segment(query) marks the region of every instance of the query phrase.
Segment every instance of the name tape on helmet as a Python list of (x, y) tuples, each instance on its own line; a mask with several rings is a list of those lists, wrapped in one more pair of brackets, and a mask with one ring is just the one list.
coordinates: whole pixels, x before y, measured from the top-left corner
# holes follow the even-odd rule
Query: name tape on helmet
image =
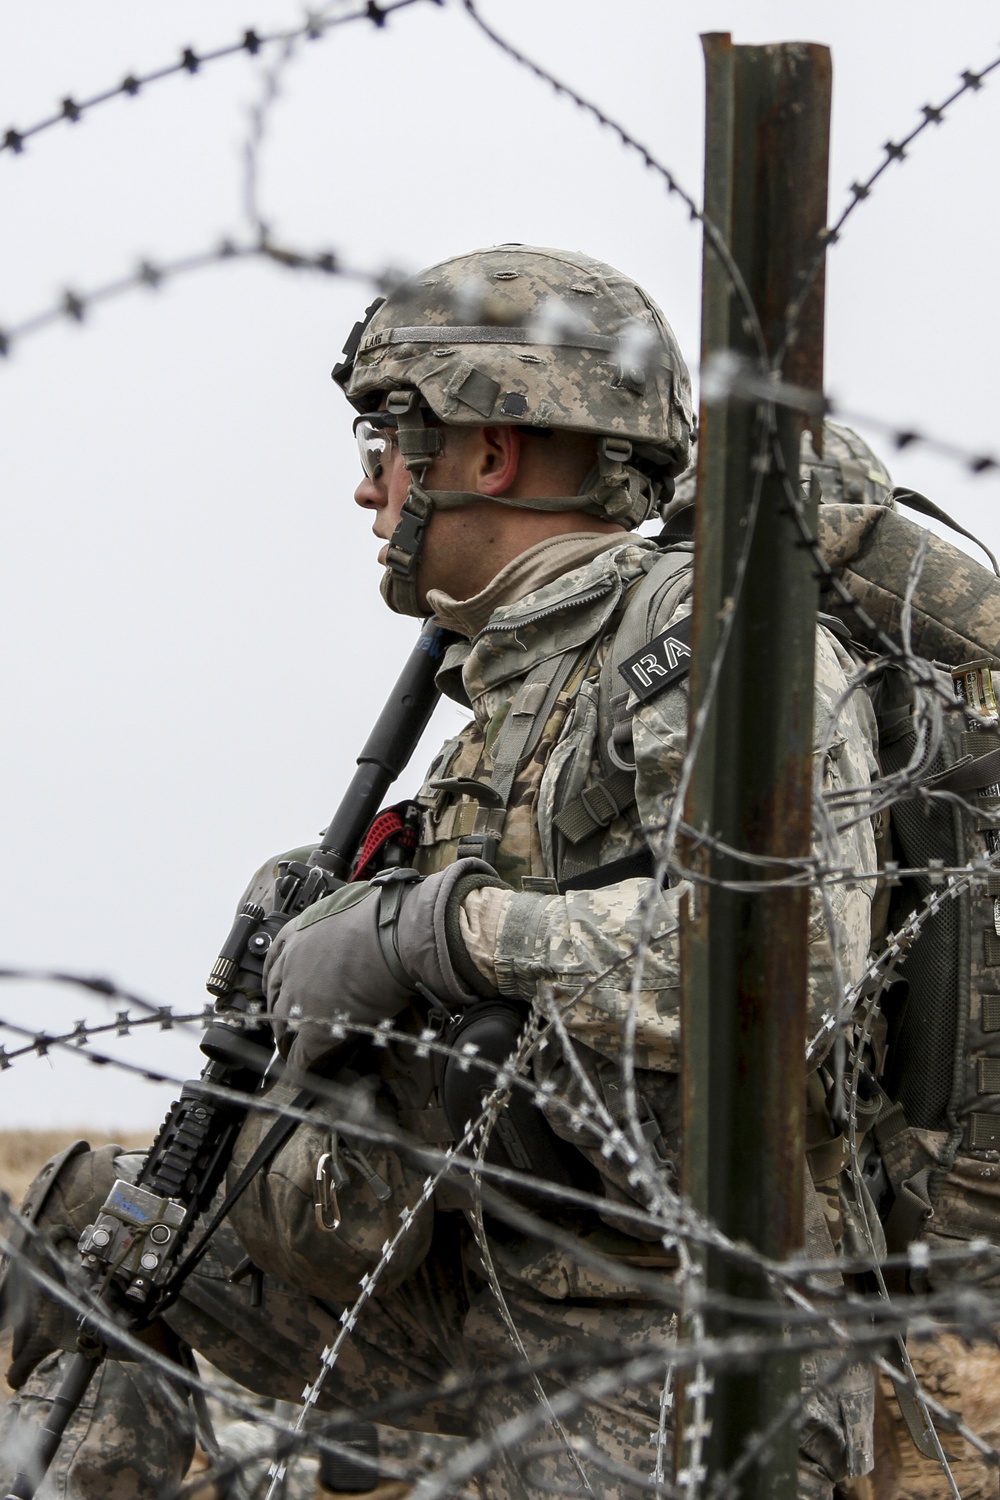
[(688, 616), (676, 622), (619, 665), (619, 670), (627, 685), (640, 701), (648, 700), (685, 676), (690, 670), (692, 617)]

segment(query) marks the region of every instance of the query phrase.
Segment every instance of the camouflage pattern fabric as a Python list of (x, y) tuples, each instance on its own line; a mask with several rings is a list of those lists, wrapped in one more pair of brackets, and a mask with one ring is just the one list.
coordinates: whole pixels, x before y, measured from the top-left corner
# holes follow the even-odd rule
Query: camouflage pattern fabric
[[(369, 1302), (319, 1398), (322, 1411), (354, 1410), (421, 1431), (486, 1437), (538, 1405), (532, 1374), (515, 1353), (461, 1215), (439, 1213), (432, 1249), (417, 1272), (393, 1292)], [(624, 1265), (621, 1281), (556, 1288), (548, 1245), (503, 1235), (493, 1249), (502, 1291), (527, 1356), (549, 1401), (588, 1378), (608, 1370), (607, 1389), (561, 1414), (562, 1431), (581, 1446), (646, 1477), (654, 1464), (662, 1382), (675, 1329), (670, 1310), (636, 1293)], [(166, 1318), (170, 1328), (241, 1385), (276, 1400), (296, 1401), (340, 1329), (341, 1304), (314, 1299), (267, 1275), (256, 1293), (246, 1280), (232, 1280), (245, 1258), (243, 1248), (226, 1224)], [(193, 1453), (193, 1428), (166, 1402), (159, 1380), (140, 1366), (109, 1361), (76, 1419), (41, 1496), (88, 1500), (162, 1500), (174, 1493)], [(823, 1373), (839, 1364), (839, 1354), (819, 1349), (803, 1363), (807, 1384), (799, 1494), (809, 1500), (831, 1500), (830, 1469), (843, 1468), (845, 1412), (862, 1410), (856, 1374), (832, 1393)], [(533, 1429), (490, 1458), (479, 1486), (487, 1500), (538, 1500), (554, 1486), (576, 1486), (580, 1479), (554, 1425), (542, 1415)], [(9, 1483), (32, 1426), (43, 1415), (59, 1380), (58, 1360), (41, 1364), (12, 1405), (0, 1441), (0, 1479)], [(639, 1382), (616, 1381), (613, 1372), (627, 1358), (651, 1356), (656, 1374)], [(599, 1467), (591, 1475), (609, 1500), (630, 1493), (631, 1485)], [(96, 1199), (77, 1208), (75, 1230), (100, 1206)], [(857, 1415), (847, 1422), (851, 1437), (862, 1440)]]
[[(1000, 581), (966, 553), (899, 513), (877, 505), (823, 506), (819, 512), (819, 538), (824, 557), (837, 570), (855, 599), (893, 640), (901, 639), (900, 623), (910, 567), (921, 541), (927, 537), (927, 552), (913, 598), (912, 645), (914, 652), (928, 660), (958, 664), (987, 656), (996, 664), (1000, 659)], [(820, 607), (843, 618), (857, 638), (869, 645), (855, 613), (842, 606), (831, 592)]]
[[(179, 1389), (175, 1406), (165, 1400), (158, 1381), (140, 1364), (107, 1360), (101, 1365), (68, 1427), (58, 1454), (37, 1494), (37, 1500), (157, 1500), (176, 1494), (190, 1465), (195, 1446), (194, 1421)], [(66, 1356), (53, 1355), (43, 1361), (9, 1404), (0, 1427), (0, 1479), (6, 1492), (20, 1466), (30, 1452), (35, 1429), (45, 1420), (59, 1384)]]
[[(358, 410), (369, 410), (380, 394), (398, 388), (417, 388), (441, 422), (478, 427), (485, 423), (544, 427), (624, 437), (642, 446), (667, 474), (678, 474), (686, 465), (693, 421), (689, 375), (674, 334), (650, 296), (616, 269), (582, 254), (513, 244), (457, 256), (419, 273), (391, 293), (364, 330), (345, 393)], [(439, 326), (442, 332), (436, 340), (421, 336)]]
[[(425, 873), (454, 859), (457, 840), (475, 806), (466, 778), (488, 775), (491, 750), (513, 695), (535, 665), (558, 652), (578, 659), (532, 759), (518, 774), (503, 834), (497, 868), (516, 890), (490, 893), (508, 903), (495, 953), (475, 956), (493, 968), (506, 992), (559, 1012), (604, 1097), (619, 1068), (623, 1021), (635, 1004), (638, 1095), (661, 1136), (668, 1165), (677, 1152), (676, 1090), (679, 1014), (678, 906), (684, 884), (663, 890), (647, 879), (553, 897), (533, 891), (524, 881), (552, 876), (560, 774), (572, 762), (584, 787), (600, 775), (593, 696), (610, 625), (631, 584), (642, 577), (654, 544), (635, 536), (515, 601), (499, 605), (474, 640), (451, 649), (444, 673), (446, 689), (473, 708), (473, 721), (436, 763), (418, 798), (425, 814), (417, 865)], [(375, 1405), (397, 1425), (472, 1435), (536, 1407), (537, 1394), (523, 1370), (510, 1383), (478, 1389), (474, 1377), (519, 1360), (461, 1215), (435, 1207), (430, 1249), (397, 1287), (376, 1290), (344, 1347), (323, 1399), (330, 1407)], [(487, 1241), (508, 1312), (530, 1358), (574, 1361), (572, 1373), (542, 1365), (542, 1384), (556, 1392), (621, 1349), (655, 1351), (665, 1369), (674, 1333), (670, 1313), (636, 1294), (628, 1269), (651, 1248), (624, 1234), (620, 1278), (589, 1280), (576, 1256), (493, 1227)], [(171, 1328), (237, 1380), (272, 1398), (296, 1401), (341, 1327), (337, 1302), (264, 1274), (259, 1307), (248, 1282), (229, 1279), (245, 1259), (245, 1250), (227, 1225), (167, 1316)], [(869, 1456), (871, 1382), (865, 1370), (835, 1374), (841, 1355), (818, 1350), (804, 1368), (809, 1390), (799, 1493), (829, 1500), (833, 1479), (862, 1472)], [(657, 851), (684, 753), (685, 695), (680, 685), (643, 704), (632, 717), (639, 803), (608, 826), (600, 853), (601, 864), (642, 848), (639, 818)], [(870, 723), (854, 697), (830, 720), (853, 664), (831, 635), (817, 635), (816, 772), (826, 788), (863, 794), (873, 762)], [(648, 1475), (653, 1464), (649, 1438), (659, 1419), (661, 1375), (631, 1388), (610, 1388), (566, 1415), (565, 1427), (604, 1456)], [(832, 930), (815, 907), (811, 927), (810, 1007), (814, 1021), (860, 971), (867, 952), (871, 882), (832, 886)], [(492, 1500), (521, 1500), (579, 1480), (545, 1422), (509, 1456), (497, 1459), (482, 1484)], [(827, 864), (873, 869), (872, 827), (864, 819), (844, 834), (820, 823), (815, 846)], [(401, 1105), (418, 1113), (433, 1101), (416, 1067), (387, 1056), (382, 1077)], [(59, 1461), (81, 1464), (102, 1447), (102, 1421), (117, 1435), (122, 1420), (109, 1391), (81, 1449)], [(606, 1163), (607, 1229), (616, 1226), (615, 1206), (637, 1189)], [(159, 1494), (167, 1468), (151, 1466), (146, 1478), (131, 1480), (136, 1500)], [(551, 1047), (536, 1063), (536, 1079), (560, 1084), (559, 1048)], [(579, 1239), (601, 1231), (600, 1218), (568, 1223)], [(653, 912), (652, 941), (644, 953), (637, 949), (645, 911)], [(623, 1481), (601, 1473), (602, 1494), (623, 1494)], [(277, 869), (270, 861), (252, 887), (262, 895)], [(821, 1243), (832, 1249), (821, 1211), (812, 1206)], [(408, 1412), (384, 1404), (412, 1396)], [(85, 1481), (79, 1494), (107, 1494)], [(90, 1209), (79, 1204), (79, 1229)]]

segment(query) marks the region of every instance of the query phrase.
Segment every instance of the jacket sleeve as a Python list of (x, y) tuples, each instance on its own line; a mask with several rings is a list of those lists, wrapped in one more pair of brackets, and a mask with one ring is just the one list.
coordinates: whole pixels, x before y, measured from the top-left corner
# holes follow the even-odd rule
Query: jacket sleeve
[[(680, 982), (679, 909), (690, 888), (684, 880), (662, 889), (652, 879), (633, 879), (598, 889), (554, 896), (487, 890), (468, 897), (462, 915), (462, 932), (473, 959), (503, 994), (540, 1004), (546, 1011), (557, 1004), (570, 1034), (605, 1056), (617, 1058), (626, 1017), (634, 1010), (636, 1065), (673, 1073), (679, 1066)], [(859, 691), (844, 698), (852, 662), (832, 636), (820, 628), (817, 633), (815, 731), (818, 799), (814, 819), (813, 853), (823, 866), (868, 873), (869, 879), (827, 881), (823, 892), (813, 887), (810, 914), (809, 1035), (814, 1035), (844, 992), (863, 973), (869, 950), (875, 852), (867, 799), (874, 760), (874, 723), (868, 699)], [(685, 751), (686, 689), (679, 685), (637, 707), (633, 719), (638, 809), (646, 838), (655, 855), (661, 857)]]

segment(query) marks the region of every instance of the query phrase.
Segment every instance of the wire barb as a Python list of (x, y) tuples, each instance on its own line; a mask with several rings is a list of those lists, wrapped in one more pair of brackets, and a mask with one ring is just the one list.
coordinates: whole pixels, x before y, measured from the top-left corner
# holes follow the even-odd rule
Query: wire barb
[[(683, 824), (683, 788), (699, 743), (695, 724), (670, 817), (644, 834), (663, 854), (629, 951), (566, 999), (538, 1002), (512, 1056), (497, 1064), (466, 1044), (457, 1066), (484, 1079), (481, 1112), (455, 1144), (436, 1148), (387, 1122), (358, 1112), (356, 1092), (320, 1079), (324, 1118), (349, 1141), (404, 1152), (420, 1163), (419, 1197), (398, 1211), (373, 1265), (360, 1276), (357, 1299), (340, 1310), (322, 1345), (302, 1353), (316, 1361), (297, 1420), (288, 1423), (248, 1397), (168, 1362), (115, 1327), (73, 1267), (66, 1268), (40, 1233), (0, 1200), (3, 1246), (40, 1288), (66, 1308), (92, 1316), (155, 1375), (165, 1402), (178, 1385), (205, 1394), (262, 1430), (272, 1492), (302, 1455), (341, 1452), (336, 1418), (318, 1418), (325, 1385), (369, 1307), (396, 1272), (402, 1247), (443, 1182), (472, 1184), (476, 1197), (470, 1218), (488, 1289), (510, 1338), (511, 1366), (463, 1375), (463, 1391), (529, 1382), (534, 1401), (481, 1439), (456, 1445), (433, 1467), (397, 1465), (399, 1478), (418, 1481), (418, 1500), (462, 1493), (502, 1455), (523, 1472), (541, 1454), (565, 1457), (585, 1494), (622, 1482), (664, 1500), (705, 1500), (705, 1446), (715, 1371), (785, 1350), (834, 1350), (845, 1368), (859, 1358), (911, 1389), (926, 1424), (959, 1432), (987, 1461), (1000, 1464), (1000, 1451), (924, 1389), (904, 1351), (898, 1369), (884, 1355), (887, 1338), (951, 1328), (990, 1338), (999, 1312), (996, 1294), (979, 1283), (1000, 1273), (1000, 1252), (982, 1239), (943, 1248), (921, 1243), (886, 1264), (924, 1276), (935, 1268), (968, 1278), (945, 1292), (871, 1295), (843, 1289), (836, 1259), (771, 1264), (749, 1247), (730, 1243), (681, 1199), (674, 1178), (652, 1149), (638, 1112), (636, 1019), (646, 967), (658, 952), (657, 903), (667, 881), (748, 891), (794, 884), (812, 889), (830, 930), (829, 904), (842, 889), (878, 879), (889, 889), (922, 878), (923, 894), (868, 958), (855, 983), (836, 983), (809, 1046), (808, 1063), (836, 1073), (851, 1173), (860, 1184), (863, 1148), (858, 1129), (859, 1084), (879, 1002), (927, 925), (971, 892), (984, 895), (998, 876), (989, 859), (952, 865), (934, 857), (918, 869), (888, 860), (880, 871), (852, 869), (836, 858), (835, 834), (910, 797), (932, 807), (940, 796), (913, 765), (894, 777), (875, 778), (865, 795), (818, 787), (815, 804), (823, 851), (800, 861), (753, 858)], [(380, 32), (393, 12), (417, 0), (366, 0), (350, 13), (313, 12), (293, 32), (244, 31), (238, 43), (201, 56), (188, 47), (172, 65), (85, 101), (66, 96), (57, 115), (3, 137), (3, 149), (21, 155), (26, 137), (170, 75), (200, 73), (219, 58), (277, 48), (247, 142), (247, 232), (174, 260), (142, 259), (129, 274), (83, 291), (67, 291), (55, 305), (0, 333), (0, 356), (19, 340), (58, 321), (85, 322), (95, 304), (229, 261), (264, 261), (285, 270), (349, 278), (380, 289), (399, 284), (399, 270), (358, 270), (332, 249), (313, 251), (275, 240), (257, 197), (259, 160), (269, 105), (277, 96), (280, 72), (297, 47), (347, 21), (367, 20)], [(598, 1275), (621, 1277), (678, 1331), (634, 1346), (533, 1358), (493, 1253), (484, 1212)], [(521, 1209), (508, 1192), (526, 1186), (524, 1174), (492, 1165), (487, 1152), (513, 1098), (525, 1096), (628, 1185), (613, 1213), (672, 1257), (669, 1276), (609, 1258), (544, 1215)], [(156, 1083), (180, 1083), (161, 1068), (100, 1050), (96, 1042), (202, 1028), (212, 1019), (238, 1027), (246, 1020), (206, 1006), (188, 1011), (131, 994), (105, 977), (6, 969), (0, 979), (69, 985), (104, 1005), (100, 1020), (78, 1019), (60, 1034), (0, 1020), (15, 1045), (0, 1047), (0, 1068), (62, 1053)], [(787, 507), (817, 574), (883, 654), (860, 665), (846, 688), (844, 703), (887, 665), (907, 673), (919, 699), (918, 729), (929, 756), (949, 704), (931, 665), (914, 654), (905, 627), (902, 645), (886, 636), (838, 579), (807, 522), (798, 474), (788, 475), (774, 434), (758, 455), (754, 474), (781, 473)], [(731, 361), (703, 374), (708, 398), (746, 400), (770, 410), (782, 405), (874, 426), (899, 450), (922, 444), (980, 474), (1000, 468), (995, 456), (959, 448), (917, 430), (857, 415), (781, 381), (766, 365)], [(572, 1421), (586, 1401), (616, 1401), (627, 1385), (653, 1381), (659, 1406), (654, 1473), (639, 1473), (575, 1435)], [(621, 1023), (625, 1100), (614, 1110), (582, 1065), (565, 1022), (568, 1004), (602, 997), (611, 978), (632, 997)], [(470, 0), (463, 9), (489, 41), (612, 134), (683, 203), (727, 266), (735, 293), (746, 295), (719, 235), (669, 169), (604, 110), (495, 33)], [(775, 1302), (742, 1309), (749, 1331), (718, 1340), (706, 1334), (707, 1297), (699, 1259), (708, 1248), (769, 1277)], [(439, 1061), (449, 1046), (430, 1025), (413, 1035), (399, 1022), (360, 1027), (344, 1016), (328, 1023), (331, 1041), (356, 1036), (381, 1053)], [(875, 173), (851, 184), (849, 206), (822, 235), (821, 255), (891, 162), (904, 160), (914, 139), (967, 91), (979, 89), (1000, 58), (937, 106), (924, 105), (915, 131), (886, 145)], [(713, 1500), (737, 1493), (741, 1475), (786, 1425), (802, 1425), (810, 1392), (804, 1391), (753, 1437), (725, 1475), (713, 1477)], [(687, 1463), (671, 1480), (668, 1459), (676, 1377), (685, 1373)], [(552, 1186), (546, 1202), (594, 1221), (609, 1208), (604, 1195)], [(712, 882), (692, 852), (710, 849), (738, 858), (747, 878)], [(250, 1110), (316, 1129), (316, 1115), (259, 1095)], [(547, 1047), (558, 1045), (574, 1088), (561, 1088), (535, 1070)], [(414, 1398), (396, 1395), (371, 1405), (374, 1417), (404, 1425)], [(870, 1226), (855, 1252), (857, 1276), (882, 1277)], [(206, 1475), (222, 1490), (251, 1465), (222, 1455)], [(423, 1387), (418, 1404), (455, 1394), (451, 1376)], [(785, 318), (792, 338), (809, 277)], [(743, 309), (752, 336), (760, 330), (749, 302)], [(944, 1480), (958, 1493), (939, 1444)], [(843, 702), (830, 710), (833, 734)]]
[[(298, 28), (262, 33), (253, 28), (245, 30), (239, 40), (199, 56), (191, 46), (182, 49), (179, 61), (160, 67), (140, 76), (130, 73), (116, 86), (79, 101), (73, 95), (63, 99), (58, 114), (45, 117), (23, 130), (8, 128), (0, 141), (0, 151), (22, 154), (26, 140), (50, 129), (65, 118), (75, 124), (84, 114), (122, 94), (134, 98), (146, 86), (183, 73), (191, 76), (202, 73), (206, 65), (245, 53), (253, 57), (266, 47), (298, 38), (317, 40), (336, 28), (356, 20), (373, 19), (381, 27), (390, 13), (421, 3), (441, 4), (441, 0), (386, 0), (385, 4), (372, 6), (367, 1), (363, 9), (330, 16), (323, 13), (306, 13), (305, 23)], [(373, 11), (381, 14), (381, 20), (376, 19)]]

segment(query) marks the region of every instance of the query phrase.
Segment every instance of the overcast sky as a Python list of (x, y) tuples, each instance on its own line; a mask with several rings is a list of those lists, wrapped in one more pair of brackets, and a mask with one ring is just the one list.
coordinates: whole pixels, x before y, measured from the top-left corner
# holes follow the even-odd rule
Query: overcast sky
[[(347, 408), (328, 378), (347, 332), (372, 296), (365, 285), (232, 262), (95, 308), (81, 327), (64, 322), (25, 341), (0, 371), (0, 463), (4, 498), (1, 960), (108, 975), (160, 1002), (195, 1009), (239, 891), (263, 857), (311, 838), (326, 821), (416, 628), (389, 615), (377, 598), (376, 542), (351, 500), (358, 473)], [(305, 250), (335, 249), (351, 267), (414, 269), (468, 248), (510, 240), (583, 249), (635, 275), (662, 304), (693, 364), (697, 356), (701, 239), (679, 202), (605, 131), (495, 51), (452, 1), (416, 4), (378, 31), (364, 21), (301, 47), (286, 71), (262, 154), (261, 204), (277, 239)], [(698, 32), (730, 30), (737, 42), (812, 40), (830, 44), (835, 59), (831, 215), (893, 139), (998, 51), (994, 7), (906, 1), (657, 3), (649, 0), (482, 0), (484, 14), (510, 38), (618, 117), (701, 198), (704, 75)], [(921, 138), (857, 213), (828, 262), (827, 388), (845, 405), (979, 449), (996, 448), (999, 85), (992, 81)], [(12, 326), (63, 297), (113, 281), (140, 262), (197, 253), (245, 230), (241, 160), (249, 112), (274, 51), (169, 79), (0, 156), (0, 326)], [(0, 9), (0, 131), (45, 117), (54, 105), (243, 34), (300, 22), (301, 7), (276, 0), (138, 5), (132, 0), (5, 0)], [(155, 1126), (172, 1093), (69, 1056), (19, 1062), (0, 1078), (0, 1123), (142, 1128)], [(997, 479), (974, 479), (915, 448), (887, 457), (897, 481), (919, 487), (998, 546)], [(0, 988), (0, 1016), (51, 1031), (108, 1012), (97, 998), (11, 984)], [(197, 1036), (168, 1033), (122, 1052), (183, 1076), (198, 1070)], [(460, 722), (452, 705), (439, 711), (430, 741)]]

